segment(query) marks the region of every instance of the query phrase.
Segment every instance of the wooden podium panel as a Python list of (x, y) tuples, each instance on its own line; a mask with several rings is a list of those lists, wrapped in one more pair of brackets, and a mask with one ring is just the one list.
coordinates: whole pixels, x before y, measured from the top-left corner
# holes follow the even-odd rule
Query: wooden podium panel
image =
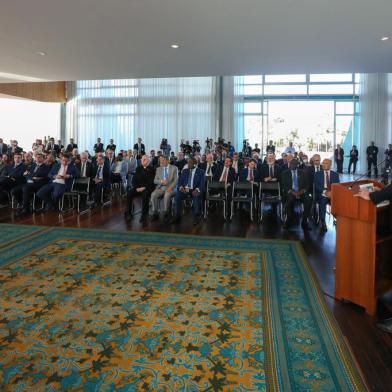
[[(335, 298), (348, 300), (365, 308), (366, 312), (370, 315), (376, 314), (377, 296), (381, 292), (378, 286), (377, 265), (378, 260), (377, 253), (377, 218), (379, 209), (372, 202), (354, 196), (359, 190), (359, 185), (371, 183), (376, 187), (381, 188), (385, 187), (381, 183), (371, 180), (363, 180), (363, 181), (332, 184), (331, 206), (332, 212), (337, 219), (336, 228), (336, 259), (335, 282)], [(392, 287), (384, 282), (384, 291)]]

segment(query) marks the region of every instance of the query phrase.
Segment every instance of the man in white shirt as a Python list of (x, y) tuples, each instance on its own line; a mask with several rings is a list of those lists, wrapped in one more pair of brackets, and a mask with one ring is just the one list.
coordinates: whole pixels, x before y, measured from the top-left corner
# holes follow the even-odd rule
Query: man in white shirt
[(294, 154), (296, 151), (293, 145), (293, 143), (291, 140), (289, 143), (289, 146), (287, 146), (284, 152), (288, 154), (291, 153), (289, 154)]

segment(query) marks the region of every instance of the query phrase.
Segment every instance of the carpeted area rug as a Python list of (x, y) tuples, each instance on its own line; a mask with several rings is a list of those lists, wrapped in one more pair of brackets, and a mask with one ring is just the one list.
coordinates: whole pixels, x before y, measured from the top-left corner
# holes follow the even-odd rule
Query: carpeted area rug
[(327, 307), (299, 244), (295, 242), (128, 232), (115, 232), (81, 229), (50, 228), (0, 225), (0, 238), (7, 238), (0, 250), (0, 391), (11, 391), (267, 391), (360, 391), (365, 389), (341, 334)]

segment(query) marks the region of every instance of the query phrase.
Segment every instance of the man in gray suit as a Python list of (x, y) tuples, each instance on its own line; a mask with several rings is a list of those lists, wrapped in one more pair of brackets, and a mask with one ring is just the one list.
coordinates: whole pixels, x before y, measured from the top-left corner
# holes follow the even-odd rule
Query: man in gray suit
[(164, 220), (168, 221), (170, 217), (170, 206), (171, 198), (175, 195), (178, 179), (178, 168), (174, 165), (169, 165), (169, 161), (167, 156), (160, 155), (160, 164), (156, 171), (154, 182), (156, 189), (152, 192), (151, 196), (152, 208), (153, 209), (151, 219), (153, 221), (159, 219), (158, 208), (159, 201), (163, 196), (164, 202)]

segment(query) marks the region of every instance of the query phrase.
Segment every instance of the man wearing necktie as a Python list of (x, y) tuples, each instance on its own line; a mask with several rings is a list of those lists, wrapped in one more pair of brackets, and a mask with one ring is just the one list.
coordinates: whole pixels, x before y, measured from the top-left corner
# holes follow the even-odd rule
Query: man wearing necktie
[(176, 205), (176, 214), (172, 221), (174, 224), (180, 220), (183, 206), (183, 201), (187, 198), (192, 198), (192, 211), (194, 220), (193, 223), (195, 225), (199, 224), (202, 212), (202, 199), (205, 183), (205, 174), (203, 170), (195, 166), (195, 158), (188, 158), (188, 167), (182, 170), (180, 177), (178, 181), (177, 192), (175, 197)]
[(40, 188), (37, 194), (38, 198), (46, 202), (46, 210), (52, 209), (65, 192), (70, 190), (72, 185), (73, 178), (79, 177), (80, 175), (79, 169), (75, 166), (70, 164), (70, 158), (68, 154), (63, 154), (61, 159), (61, 163), (56, 163), (49, 172), (48, 176), (51, 181), (47, 184)]
[(30, 204), (32, 197), (34, 193), (39, 191), (39, 189), (49, 181), (48, 175), (50, 170), (50, 166), (46, 165), (43, 153), (39, 150), (34, 153), (35, 163), (31, 167), (26, 177), (26, 183), (19, 186), (13, 190), (13, 194), (18, 203), (23, 202), (23, 208), (18, 215), (26, 214), (30, 212)]
[(270, 153), (268, 153), (266, 159), (266, 163), (261, 166), (261, 181), (266, 182), (274, 182), (278, 181), (279, 169), (278, 165), (276, 165), (275, 156), (274, 154)]
[(227, 155), (224, 161), (224, 165), (219, 168), (215, 173), (213, 180), (216, 181), (225, 183), (227, 191), (226, 198), (226, 206), (227, 204), (226, 212), (227, 216), (226, 219), (229, 220), (231, 216), (231, 210), (232, 190), (232, 186), (236, 179), (236, 175), (234, 170), (232, 167), (232, 159), (229, 157)]
[(294, 206), (296, 201), (303, 203), (304, 208), (301, 225), (304, 230), (309, 230), (308, 222), (307, 221), (310, 214), (312, 199), (308, 191), (308, 183), (307, 179), (308, 177), (302, 170), (298, 169), (298, 160), (293, 158), (290, 162), (290, 169), (282, 173), (282, 185), (284, 206), (287, 217), (285, 224), (286, 229), (293, 220)]
[(133, 150), (137, 150), (137, 154), (140, 160), (142, 156), (145, 155), (145, 146), (142, 142), (142, 139), (140, 138), (137, 139), (139, 140), (135, 144), (133, 148), (135, 149)]
[(315, 187), (316, 199), (319, 205), (320, 228), (321, 232), (326, 232), (327, 228), (325, 220), (326, 212), (326, 207), (329, 202), (330, 204), (331, 194), (331, 184), (340, 182), (339, 175), (335, 171), (330, 170), (332, 163), (331, 159), (324, 159), (322, 163), (322, 170), (315, 173)]
[(93, 207), (96, 205), (100, 205), (102, 200), (102, 193), (109, 190), (111, 186), (110, 177), (110, 169), (108, 165), (109, 164), (105, 164), (105, 156), (101, 153), (97, 155), (96, 170), (94, 175), (93, 173), (92, 186), (93, 184), (94, 202)]
[(178, 168), (174, 165), (169, 165), (169, 161), (167, 156), (161, 155), (159, 159), (159, 166), (156, 170), (155, 178), (154, 179), (154, 183), (156, 186), (155, 190), (151, 193), (152, 211), (151, 221), (159, 219), (158, 208), (160, 199), (163, 198), (164, 203), (164, 218), (165, 222), (168, 222), (170, 211), (171, 198), (175, 196), (178, 179)]

